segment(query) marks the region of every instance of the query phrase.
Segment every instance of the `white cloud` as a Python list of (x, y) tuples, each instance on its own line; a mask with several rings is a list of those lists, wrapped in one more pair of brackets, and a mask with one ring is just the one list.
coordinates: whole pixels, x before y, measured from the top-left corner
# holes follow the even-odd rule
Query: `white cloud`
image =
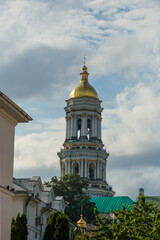
[(157, 88), (155, 86), (147, 85), (141, 83), (132, 88), (127, 88), (121, 93), (116, 97), (117, 107), (114, 109), (109, 109), (104, 111), (103, 118), (104, 118), (103, 123), (104, 128), (103, 133), (104, 138), (107, 143), (109, 149), (113, 155), (118, 156), (129, 155), (133, 155), (145, 153), (154, 149), (160, 149), (159, 139), (160, 137), (160, 121), (159, 123), (160, 115), (160, 105), (159, 107), (160, 98), (157, 94)]
[[(23, 136), (16, 136), (15, 147), (15, 171), (34, 169), (38, 167), (44, 168), (43, 167), (58, 169), (57, 170), (58, 173), (59, 171), (59, 159), (57, 155), (57, 153), (62, 145), (64, 140), (65, 134), (64, 125), (64, 121), (61, 117), (60, 119), (52, 119), (54, 120), (46, 119), (38, 124), (42, 125), (41, 126), (42, 131), (39, 133), (34, 133)], [(34, 131), (36, 125), (34, 123), (32, 126), (32, 130)], [(48, 131), (44, 131), (44, 129), (46, 130)]]
[(160, 164), (159, 160), (160, 152), (160, 141), (159, 143), (160, 135), (160, 108), (159, 104), (160, 100), (159, 90), (159, 85), (155, 83), (151, 85), (149, 84), (140, 83), (131, 88), (125, 88), (116, 98), (116, 107), (113, 109), (105, 109), (103, 113), (103, 140), (106, 145), (110, 153), (108, 160), (107, 176), (107, 181), (111, 184), (118, 195), (128, 195), (135, 199), (138, 193), (138, 188), (143, 187), (146, 191), (146, 195), (159, 195), (160, 193), (158, 188), (159, 184), (160, 170)]
[(159, 186), (158, 182), (160, 177), (160, 168), (155, 167), (157, 168), (152, 167), (148, 168), (142, 167), (141, 168), (127, 169), (116, 171), (112, 170), (108, 173), (109, 177), (109, 182), (112, 183), (113, 188), (116, 192), (117, 197), (119, 195), (128, 196), (135, 200), (138, 195), (138, 191), (140, 187), (144, 188), (145, 195), (147, 196), (151, 196), (151, 195), (155, 196), (159, 196), (160, 194)]
[[(81, 60), (85, 51), (88, 60), (88, 66), (93, 75), (103, 75), (111, 73), (118, 74), (122, 73), (126, 81), (131, 82), (138, 79), (140, 74), (143, 81), (148, 73), (148, 79), (152, 73), (154, 80), (160, 74), (159, 65), (160, 45), (159, 40), (160, 36), (159, 29), (159, 23), (160, 19), (156, 0), (149, 4), (146, 0), (140, 1), (80, 1), (40, 1), (26, 0), (22, 1), (18, 0), (14, 1), (9, 0), (1, 3), (0, 14), (0, 25), (1, 31), (0, 42), (2, 74), (1, 80), (8, 83), (7, 78), (12, 76), (15, 82), (13, 85), (18, 86), (22, 96), (27, 97), (23, 91), (22, 86), (23, 72), (25, 81), (34, 85), (38, 78), (40, 78), (38, 89), (32, 88), (35, 92), (40, 93), (44, 87), (44, 79), (47, 92), (48, 88), (52, 89), (54, 84), (50, 87), (50, 82), (53, 77), (53, 71), (56, 82), (62, 81), (58, 79), (70, 79), (70, 85), (72, 85), (75, 75), (74, 69), (77, 74), (77, 64), (81, 64)], [(63, 61), (61, 54), (64, 50), (64, 56), (68, 58), (71, 67), (67, 66), (68, 61)], [(59, 67), (53, 68), (58, 61)], [(33, 94), (38, 98), (40, 94)], [(45, 73), (41, 73), (41, 68)], [(61, 60), (64, 63), (60, 65)], [(116, 81), (122, 81), (120, 78)], [(49, 66), (47, 70), (46, 64)], [(6, 69), (8, 70), (6, 77)], [(72, 62), (71, 58), (75, 59)]]

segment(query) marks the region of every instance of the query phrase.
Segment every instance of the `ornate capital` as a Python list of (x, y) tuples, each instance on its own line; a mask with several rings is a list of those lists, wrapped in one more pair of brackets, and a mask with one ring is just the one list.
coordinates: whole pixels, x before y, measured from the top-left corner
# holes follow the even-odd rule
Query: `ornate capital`
[(88, 114), (84, 113), (83, 112), (82, 117), (86, 117), (87, 115)]

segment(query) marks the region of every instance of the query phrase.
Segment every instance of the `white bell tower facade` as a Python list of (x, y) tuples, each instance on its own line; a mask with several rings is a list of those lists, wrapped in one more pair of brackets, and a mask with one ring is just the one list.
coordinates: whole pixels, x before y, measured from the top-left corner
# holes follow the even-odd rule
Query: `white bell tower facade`
[(106, 182), (106, 172), (107, 160), (109, 153), (105, 150), (102, 142), (101, 131), (101, 126), (102, 118), (101, 114), (103, 110), (101, 106), (101, 102), (98, 97), (97, 93), (93, 87), (89, 84), (88, 79), (88, 75), (87, 68), (84, 63), (81, 74), (81, 78), (80, 82), (77, 87), (73, 89), (68, 100), (66, 100), (67, 104), (65, 108), (66, 114), (66, 137), (65, 141), (63, 145), (63, 149), (58, 153), (60, 160), (60, 177), (61, 177), (67, 174), (77, 173), (83, 178), (89, 180), (89, 190), (85, 193), (93, 197), (108, 196), (113, 196), (115, 193), (110, 185)]

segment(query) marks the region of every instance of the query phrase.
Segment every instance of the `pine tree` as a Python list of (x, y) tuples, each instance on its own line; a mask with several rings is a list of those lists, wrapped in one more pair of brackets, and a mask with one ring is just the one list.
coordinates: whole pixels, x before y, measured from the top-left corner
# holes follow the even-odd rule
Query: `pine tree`
[(46, 226), (45, 231), (43, 236), (43, 240), (55, 240), (56, 223), (56, 222), (58, 215), (59, 217), (59, 212), (57, 211), (55, 212), (54, 212), (51, 214)]
[(13, 218), (12, 217), (11, 226), (11, 240), (18, 240), (16, 239), (20, 240), (20, 235), (17, 230), (16, 223), (15, 219)]
[(20, 213), (18, 213), (16, 219), (12, 218), (11, 227), (11, 240), (27, 240), (28, 233), (27, 222), (27, 218), (25, 214), (23, 213), (20, 217)]
[(62, 212), (61, 215), (58, 216), (56, 222), (56, 226), (55, 239), (58, 240), (69, 240), (69, 223), (67, 218), (66, 215), (65, 216)]
[(20, 239), (23, 240), (27, 240), (28, 238), (27, 239), (28, 233), (27, 222), (27, 218), (24, 212), (23, 213), (20, 218), (19, 227), (18, 225), (20, 232)]
[(47, 223), (43, 237), (43, 240), (55, 240), (54, 233), (52, 226), (52, 222), (50, 218)]

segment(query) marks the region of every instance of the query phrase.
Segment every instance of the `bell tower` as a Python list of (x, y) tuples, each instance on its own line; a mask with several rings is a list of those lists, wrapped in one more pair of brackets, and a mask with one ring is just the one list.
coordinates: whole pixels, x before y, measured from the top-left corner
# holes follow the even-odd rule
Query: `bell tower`
[(98, 97), (98, 95), (94, 88), (89, 84), (88, 79), (88, 75), (87, 68), (84, 63), (80, 73), (81, 77), (80, 83), (73, 89), (68, 100), (66, 100), (67, 106), (65, 107), (66, 117), (66, 138), (63, 145), (63, 149), (58, 153), (60, 160), (60, 178), (66, 174), (70, 174), (75, 173), (79, 174), (83, 178), (89, 180), (89, 190), (85, 193), (93, 197), (108, 196), (113, 196), (115, 193), (110, 185), (106, 181), (106, 171), (107, 159), (109, 154), (104, 148), (101, 135), (101, 123), (102, 119), (101, 114), (103, 110), (101, 106), (101, 102)]

